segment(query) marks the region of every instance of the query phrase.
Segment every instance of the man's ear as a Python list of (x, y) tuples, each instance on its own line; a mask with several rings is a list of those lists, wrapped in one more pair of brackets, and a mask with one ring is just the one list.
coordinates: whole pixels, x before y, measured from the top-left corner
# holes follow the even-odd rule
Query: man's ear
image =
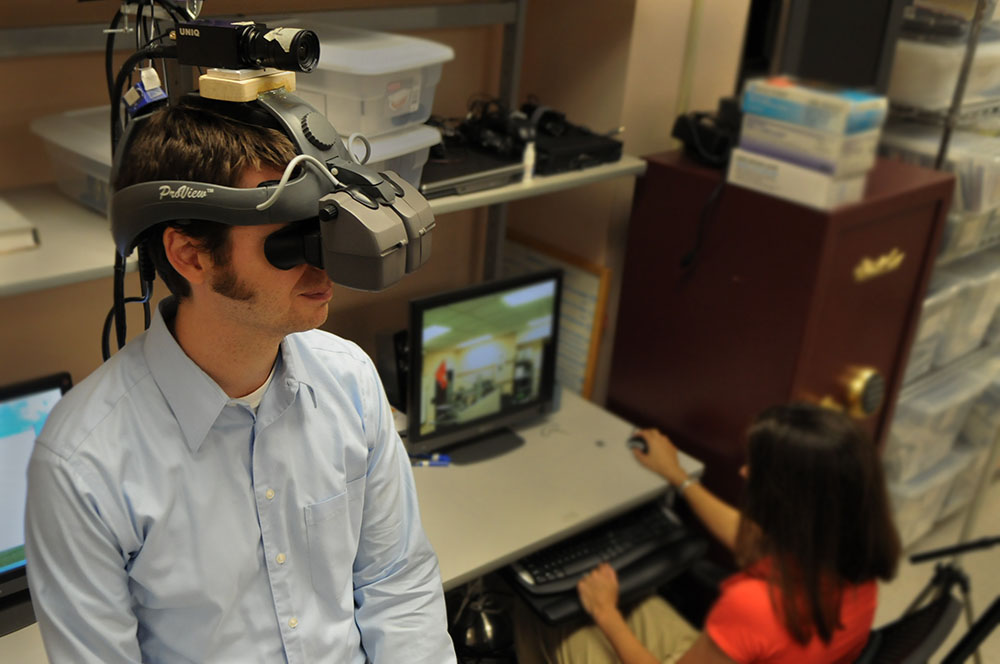
[(197, 241), (175, 228), (168, 226), (164, 229), (162, 238), (165, 256), (175, 271), (192, 285), (205, 283), (207, 279), (207, 271), (211, 264), (211, 260), (208, 253), (201, 249)]

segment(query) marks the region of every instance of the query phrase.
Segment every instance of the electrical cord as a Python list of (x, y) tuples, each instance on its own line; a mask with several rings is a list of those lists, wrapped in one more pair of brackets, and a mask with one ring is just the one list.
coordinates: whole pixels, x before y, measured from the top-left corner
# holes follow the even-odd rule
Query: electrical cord
[[(169, 36), (169, 30), (153, 37), (152, 33), (160, 28), (155, 15), (155, 5), (161, 6), (175, 23), (181, 23), (184, 19), (177, 9), (164, 0), (149, 0), (150, 15), (148, 25), (143, 23), (143, 0), (138, 0), (136, 16), (136, 41), (137, 51), (126, 59), (117, 76), (113, 76), (113, 61), (115, 37), (124, 16), (121, 10), (117, 11), (110, 22), (105, 47), (105, 68), (110, 106), (111, 142), (113, 155), (122, 134), (121, 111), (121, 96), (126, 80), (130, 81), (134, 67), (142, 60), (147, 59), (176, 57), (176, 46), (156, 44)], [(151, 324), (151, 302), (155, 272), (145, 244), (139, 246), (139, 267), (141, 286), (141, 297), (124, 298), (125, 257), (116, 251), (113, 282), (114, 302), (106, 317), (102, 333), (102, 355), (105, 361), (111, 356), (109, 338), (113, 321), (116, 339), (119, 350), (126, 342), (125, 304), (138, 302), (143, 304), (145, 329)], [(143, 30), (149, 38), (143, 46), (142, 41)]]
[(689, 270), (693, 269), (701, 251), (708, 222), (718, 203), (725, 185), (725, 179), (720, 179), (710, 194), (703, 207), (696, 230), (695, 242), (691, 249), (682, 257), (680, 264), (681, 268), (685, 270)]

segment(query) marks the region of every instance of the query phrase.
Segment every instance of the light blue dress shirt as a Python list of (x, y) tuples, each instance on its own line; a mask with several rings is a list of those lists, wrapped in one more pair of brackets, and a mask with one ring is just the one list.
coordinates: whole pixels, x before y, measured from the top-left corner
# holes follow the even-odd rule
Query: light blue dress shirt
[(170, 297), (162, 303), (150, 328), (63, 397), (39, 437), (30, 463), (26, 534), (29, 584), (50, 662), (116, 664), (120, 662), (344, 663), (437, 664), (454, 662), (437, 562), (422, 529), (409, 463), (372, 362), (356, 345), (320, 330), (290, 335), (283, 341), (272, 381), (256, 411), (234, 403), (178, 346), (163, 319), (172, 316), (176, 306)]

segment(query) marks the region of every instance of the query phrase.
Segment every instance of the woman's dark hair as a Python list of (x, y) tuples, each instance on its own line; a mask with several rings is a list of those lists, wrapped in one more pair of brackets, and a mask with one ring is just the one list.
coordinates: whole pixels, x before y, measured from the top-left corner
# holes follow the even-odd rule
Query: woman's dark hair
[[(160, 180), (186, 180), (236, 187), (245, 171), (270, 167), (282, 170), (297, 153), (288, 137), (276, 129), (243, 123), (207, 109), (183, 103), (150, 115), (136, 131), (113, 186), (115, 191), (137, 183)], [(162, 240), (163, 230), (169, 225), (198, 241), (216, 264), (225, 265), (230, 258), (229, 225), (203, 220), (178, 220), (159, 224), (146, 231), (143, 237), (157, 272), (172, 293), (180, 298), (190, 295), (190, 284), (175, 271), (165, 256)]]
[(768, 408), (758, 416), (748, 430), (748, 479), (737, 542), (737, 555), (745, 567), (763, 561), (776, 610), (793, 639), (805, 645), (815, 633), (827, 644), (838, 625), (843, 587), (879, 578), (887, 580), (894, 576), (902, 547), (891, 513), (879, 452), (867, 434), (845, 414), (814, 405), (798, 403)]

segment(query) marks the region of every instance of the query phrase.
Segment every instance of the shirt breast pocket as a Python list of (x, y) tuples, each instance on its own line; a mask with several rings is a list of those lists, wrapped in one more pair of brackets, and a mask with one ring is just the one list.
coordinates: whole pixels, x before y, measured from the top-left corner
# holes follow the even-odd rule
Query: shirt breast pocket
[(319, 595), (337, 599), (350, 598), (353, 591), (352, 576), (353, 565), (359, 539), (365, 481), (364, 476), (348, 483), (344, 492), (315, 504), (307, 505), (304, 509), (307, 532), (310, 571), (314, 588)]

